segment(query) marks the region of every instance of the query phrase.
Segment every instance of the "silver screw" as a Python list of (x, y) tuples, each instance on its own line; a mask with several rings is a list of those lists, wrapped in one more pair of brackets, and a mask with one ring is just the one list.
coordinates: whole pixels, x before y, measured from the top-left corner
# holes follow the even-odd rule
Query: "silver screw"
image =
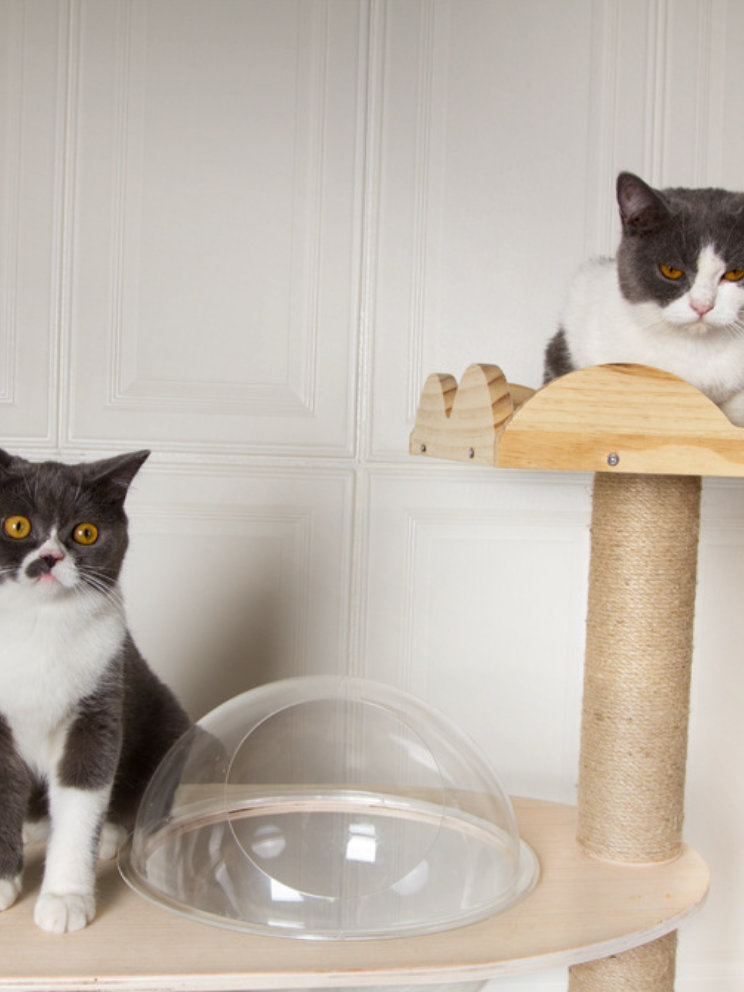
[(607, 458), (607, 462), (609, 466), (614, 467), (619, 464), (620, 458), (617, 453), (610, 453)]
[(474, 459), (475, 452), (473, 448), (471, 446), (468, 451), (468, 457), (472, 459), (473, 457)]
[(426, 444), (422, 443), (420, 446), (420, 451), (421, 453), (425, 453), (427, 449), (426, 446)]

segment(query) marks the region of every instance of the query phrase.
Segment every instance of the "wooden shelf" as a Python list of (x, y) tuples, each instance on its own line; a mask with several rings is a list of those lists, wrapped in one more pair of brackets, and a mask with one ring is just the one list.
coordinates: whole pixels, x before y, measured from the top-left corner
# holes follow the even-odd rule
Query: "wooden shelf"
[(101, 871), (99, 914), (86, 930), (60, 937), (46, 934), (32, 925), (33, 904), (40, 879), (42, 852), (30, 851), (24, 892), (19, 903), (2, 915), (3, 951), (0, 961), (0, 988), (36, 992), (81, 992), (86, 989), (149, 992), (237, 992), (241, 990), (442, 983), (476, 981), (548, 967), (566, 966), (612, 955), (673, 931), (705, 901), (710, 873), (700, 856), (687, 847), (676, 861), (654, 866), (625, 867), (592, 860), (576, 846), (576, 809), (537, 800), (513, 800), (521, 836), (535, 851), (541, 863), (541, 878), (533, 893), (505, 912), (480, 923), (434, 935), (379, 941), (324, 941), (255, 937), (189, 921), (141, 899), (120, 878), (113, 863)]
[(687, 382), (660, 370), (634, 365), (608, 365), (577, 371), (554, 381), (537, 391), (509, 383), (496, 365), (474, 364), (467, 369), (459, 385), (451, 375), (432, 374), (426, 381), (409, 446), (412, 454), (511, 468), (744, 477), (744, 428), (734, 426), (716, 405)]

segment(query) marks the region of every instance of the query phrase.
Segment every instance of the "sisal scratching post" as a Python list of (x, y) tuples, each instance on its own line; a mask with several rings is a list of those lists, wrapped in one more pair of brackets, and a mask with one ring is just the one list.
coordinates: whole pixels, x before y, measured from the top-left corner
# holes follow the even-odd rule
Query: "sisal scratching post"
[[(637, 864), (660, 862), (676, 857), (681, 850), (701, 482), (698, 476), (595, 474), (578, 805), (578, 841), (587, 853), (602, 860)], [(571, 968), (570, 992), (673, 992), (676, 934), (614, 957)]]
[(677, 933), (673, 932), (658, 940), (638, 947), (618, 955), (570, 968), (570, 992), (652, 992), (674, 989), (675, 959)]

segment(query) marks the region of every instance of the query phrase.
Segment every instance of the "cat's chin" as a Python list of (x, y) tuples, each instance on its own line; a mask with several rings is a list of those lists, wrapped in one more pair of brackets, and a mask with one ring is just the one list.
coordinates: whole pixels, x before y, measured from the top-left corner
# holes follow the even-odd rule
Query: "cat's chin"
[(668, 316), (664, 316), (664, 321), (671, 330), (676, 333), (683, 333), (693, 338), (702, 337), (712, 335), (729, 334), (731, 325), (727, 322), (723, 322), (715, 319), (698, 318), (694, 319), (672, 319)]
[(30, 585), (35, 591), (36, 595), (42, 596), (46, 599), (55, 599), (71, 595), (76, 591), (76, 586), (70, 586), (51, 575), (45, 575), (34, 580)]
[(691, 311), (689, 307), (680, 307), (678, 301), (668, 307), (660, 310), (660, 316), (672, 329), (686, 333), (692, 336), (728, 334), (737, 327), (738, 312), (734, 312), (728, 308), (716, 308), (705, 313), (701, 316)]
[(707, 323), (702, 320), (697, 320), (690, 322), (671, 324), (674, 328), (686, 333), (692, 337), (699, 337), (714, 333), (719, 329), (715, 325)]

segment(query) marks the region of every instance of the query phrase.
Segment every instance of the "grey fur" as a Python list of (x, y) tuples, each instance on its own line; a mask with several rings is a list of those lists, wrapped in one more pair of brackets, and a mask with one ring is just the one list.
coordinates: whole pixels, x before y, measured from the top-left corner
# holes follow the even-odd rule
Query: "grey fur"
[(549, 342), (546, 348), (543, 381), (544, 385), (552, 380), (573, 371), (575, 367), (570, 352), (566, 338), (565, 331), (561, 328)]
[(21, 872), (23, 865), (23, 853), (22, 830), (24, 817), (32, 789), (32, 778), (29, 771), (16, 752), (10, 727), (4, 717), (0, 714), (0, 795), (2, 803), (2, 813), (0, 817), (0, 878), (11, 879), (15, 877)]

